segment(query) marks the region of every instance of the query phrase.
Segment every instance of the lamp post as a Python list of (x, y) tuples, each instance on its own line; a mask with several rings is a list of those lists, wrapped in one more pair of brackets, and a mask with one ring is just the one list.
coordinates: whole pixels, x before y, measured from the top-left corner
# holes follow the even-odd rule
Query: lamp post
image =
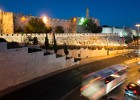
[[(137, 40), (138, 52), (138, 59), (139, 57), (139, 38), (140, 28), (140, 24), (136, 24), (135, 26), (137, 27)], [(140, 63), (140, 61), (137, 62)]]
[(108, 35), (107, 37), (107, 55), (109, 55), (109, 51), (108, 44)]

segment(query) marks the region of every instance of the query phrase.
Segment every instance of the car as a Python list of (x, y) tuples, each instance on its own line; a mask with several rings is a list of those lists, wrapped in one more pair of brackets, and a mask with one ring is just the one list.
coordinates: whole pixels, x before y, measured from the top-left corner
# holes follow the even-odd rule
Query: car
[(136, 50), (135, 52), (136, 54), (140, 54), (140, 50)]
[(125, 90), (125, 94), (131, 96), (132, 97), (139, 98), (140, 96), (140, 85), (135, 83), (130, 82), (126, 87)]

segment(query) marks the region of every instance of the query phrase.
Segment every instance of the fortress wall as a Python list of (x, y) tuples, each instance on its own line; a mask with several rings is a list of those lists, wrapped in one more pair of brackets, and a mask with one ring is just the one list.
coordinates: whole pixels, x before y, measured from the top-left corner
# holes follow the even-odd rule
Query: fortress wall
[[(95, 43), (99, 45), (103, 44), (105, 45), (106, 43), (104, 42), (107, 42), (106, 37), (113, 37), (114, 39), (114, 41), (112, 39), (112, 38), (107, 39), (113, 42), (115, 42), (119, 42), (115, 40), (115, 36), (117, 38), (119, 37), (115, 34), (96, 34), (86, 33), (82, 34), (82, 33), (80, 34), (66, 33), (64, 34), (54, 34), (56, 35), (56, 39), (58, 44), (62, 44), (67, 43), (69, 45), (82, 45), (86, 44), (87, 45), (91, 44), (95, 44)], [(32, 38), (37, 37), (39, 41), (39, 43), (44, 44), (46, 34), (45, 33), (39, 34), (35, 33), (37, 34), (29, 33), (31, 34), (23, 34), (19, 33), (21, 34), (0, 34), (0, 38), (4, 38), (8, 41), (22, 42), (23, 43), (28, 40), (28, 37)], [(48, 34), (49, 42), (52, 43), (53, 39), (52, 33), (51, 35), (50, 33)], [(120, 41), (119, 41), (120, 43), (122, 42)], [(100, 41), (103, 40), (105, 41)]]
[[(55, 54), (49, 55), (44, 56), (44, 52), (43, 51), (31, 53), (28, 53), (28, 49), (27, 47), (18, 49), (8, 49), (6, 48), (7, 44), (5, 43), (0, 43), (0, 70), (1, 68), (0, 73), (0, 91), (10, 87), (13, 86), (23, 83), (27, 81), (32, 80), (55, 71), (69, 67), (75, 64), (74, 62), (74, 58), (79, 58), (79, 53), (81, 58), (91, 57), (102, 56), (107, 55), (107, 51), (103, 49), (101, 50), (90, 50), (86, 49), (74, 50), (69, 50), (70, 53), (73, 58), (69, 59), (66, 60), (65, 56), (57, 58)], [(133, 50), (116, 50), (118, 51), (113, 50), (115, 51), (110, 51), (110, 54), (122, 53), (123, 52), (129, 52)], [(61, 50), (60, 53), (64, 51), (62, 50)]]
[[(28, 53), (28, 48), (22, 48), (17, 51), (17, 49), (3, 49), (2, 52), (0, 48), (0, 69), (0, 85), (1, 83), (0, 90), (1, 90), (5, 89), (9, 87), (14, 86), (21, 83), (31, 80), (33, 80), (33, 79), (50, 73), (64, 68), (69, 66), (66, 65), (67, 61), (66, 62), (65, 57), (56, 58), (54, 54), (52, 55), (50, 55), (44, 56), (42, 51), (40, 52)], [(4, 45), (0, 43), (1, 44), (0, 46)]]

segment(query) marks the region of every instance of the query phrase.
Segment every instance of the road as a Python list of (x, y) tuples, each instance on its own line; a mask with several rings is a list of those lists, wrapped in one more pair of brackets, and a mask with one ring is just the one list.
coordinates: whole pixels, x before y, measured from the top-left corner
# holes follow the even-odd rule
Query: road
[[(129, 66), (128, 71), (127, 80), (122, 84), (116, 88), (108, 94), (100, 99), (101, 100), (107, 100), (107, 96), (108, 97), (114, 96), (117, 97), (121, 100), (139, 100), (125, 95), (124, 93), (124, 89), (127, 84), (131, 82), (137, 83), (136, 82), (139, 77), (140, 79), (140, 72), (138, 72), (138, 68), (140, 65), (139, 65), (136, 63), (132, 63), (127, 65)], [(80, 90), (79, 92), (80, 88), (79, 86), (78, 88), (77, 88), (68, 95), (62, 100), (88, 100), (88, 99), (80, 95)]]
[[(95, 71), (99, 70), (112, 65), (120, 63), (123, 63), (128, 60), (132, 59), (132, 57), (135, 57), (134, 53), (133, 53), (123, 56), (122, 55), (114, 57), (115, 58), (110, 58), (98, 61), (95, 61), (91, 63), (77, 67), (61, 73), (44, 79), (40, 81), (25, 87), (8, 94), (4, 96), (0, 97), (0, 100), (59, 100), (70, 91), (76, 87), (80, 86), (81, 82), (82, 76), (92, 72)], [(77, 99), (71, 98), (73, 99), (69, 99), (70, 100), (79, 100)], [(76, 95), (79, 96), (79, 94)], [(65, 99), (65, 100), (69, 100), (67, 99)], [(83, 99), (78, 99), (81, 100)], [(78, 93), (77, 91), (76, 93)], [(83, 100), (85, 100), (84, 98)], [(75, 95), (74, 96), (75, 98)]]

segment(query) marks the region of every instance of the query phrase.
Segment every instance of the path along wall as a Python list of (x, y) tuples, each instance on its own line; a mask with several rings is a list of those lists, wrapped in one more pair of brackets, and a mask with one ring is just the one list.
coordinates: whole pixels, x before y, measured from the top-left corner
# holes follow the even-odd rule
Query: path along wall
[[(68, 49), (69, 53), (68, 57), (79, 58), (96, 57), (99, 56), (106, 56), (107, 54), (107, 50), (103, 49), (101, 50), (95, 49), (97, 50), (82, 49), (84, 48), (77, 50), (69, 50)], [(109, 55), (113, 55), (117, 54), (126, 53), (134, 51), (133, 49), (126, 49), (122, 50), (109, 50)], [(58, 50), (58, 54), (65, 55), (64, 52), (64, 50), (62, 49), (60, 50)]]

